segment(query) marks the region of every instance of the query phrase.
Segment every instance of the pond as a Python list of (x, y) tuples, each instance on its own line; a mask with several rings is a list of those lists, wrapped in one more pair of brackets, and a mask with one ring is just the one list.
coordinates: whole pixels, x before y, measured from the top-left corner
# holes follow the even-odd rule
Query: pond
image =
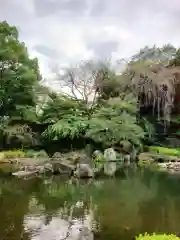
[(119, 177), (115, 179), (105, 179), (80, 181), (64, 179), (59, 177), (39, 178), (28, 180), (22, 180), (11, 177), (1, 173), (0, 180), (0, 240), (64, 240), (83, 239), (90, 240), (94, 239), (105, 240), (128, 240), (133, 239), (137, 234), (145, 232), (162, 232), (180, 234), (180, 178), (163, 173), (151, 172), (147, 170), (123, 170)]

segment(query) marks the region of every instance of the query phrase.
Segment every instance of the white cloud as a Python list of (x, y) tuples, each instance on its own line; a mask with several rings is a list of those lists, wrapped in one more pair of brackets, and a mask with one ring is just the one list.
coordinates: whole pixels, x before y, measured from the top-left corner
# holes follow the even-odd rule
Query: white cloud
[(112, 55), (113, 59), (119, 59), (123, 57), (129, 56), (145, 45), (151, 45), (156, 44), (161, 45), (169, 42), (178, 46), (180, 43), (180, 34), (179, 30), (180, 16), (180, 0), (150, 0), (139, 0), (135, 1), (129, 0), (60, 0), (29, 0), (23, 1), (19, 0), (7, 1), (1, 5), (0, 12), (0, 20), (6, 20), (11, 24), (17, 25), (20, 30), (20, 37), (27, 45), (31, 55), (39, 57), (41, 70), (46, 78), (50, 77), (52, 69), (61, 64), (68, 64), (80, 60), (98, 56), (101, 57)]

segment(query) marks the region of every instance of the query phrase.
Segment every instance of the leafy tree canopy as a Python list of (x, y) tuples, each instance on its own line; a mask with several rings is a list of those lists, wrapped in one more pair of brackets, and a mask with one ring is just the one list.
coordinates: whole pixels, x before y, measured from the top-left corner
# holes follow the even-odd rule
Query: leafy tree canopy
[(36, 101), (36, 96), (35, 92), (37, 84), (41, 78), (39, 71), (38, 62), (37, 58), (33, 59), (30, 58), (26, 47), (24, 43), (19, 41), (19, 36), (17, 28), (9, 25), (6, 21), (0, 23), (0, 116), (8, 116), (22, 119), (25, 115), (28, 119), (28, 110), (30, 110), (30, 115), (32, 115), (32, 107), (35, 107)]

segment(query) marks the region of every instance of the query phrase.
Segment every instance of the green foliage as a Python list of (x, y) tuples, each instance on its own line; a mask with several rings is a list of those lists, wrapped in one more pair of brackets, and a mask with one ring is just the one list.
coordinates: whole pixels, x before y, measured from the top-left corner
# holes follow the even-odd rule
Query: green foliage
[(147, 160), (139, 160), (138, 165), (138, 166), (143, 167), (149, 166), (148, 167), (153, 164), (154, 160), (152, 159), (147, 159), (149, 160), (145, 159)]
[(18, 39), (18, 32), (15, 26), (9, 26), (7, 22), (0, 22), (0, 83), (0, 116), (9, 116), (22, 119), (20, 108), (27, 112), (29, 107), (35, 107), (36, 102), (35, 87), (40, 79), (38, 63), (37, 59), (30, 59), (27, 50), (24, 43), (21, 43)]
[(150, 146), (149, 149), (150, 152), (152, 152), (162, 155), (174, 156), (178, 156), (179, 158), (180, 154), (180, 148), (168, 148), (156, 146)]
[(30, 158), (48, 158), (48, 154), (43, 150), (39, 151), (29, 150), (24, 152), (25, 157)]
[(35, 134), (33, 133), (31, 128), (27, 125), (26, 124), (22, 125), (18, 124), (10, 125), (7, 124), (2, 131), (2, 134), (7, 143), (12, 143), (12, 141), (16, 142), (20, 144), (25, 147), (26, 145), (26, 147), (34, 145), (36, 141), (35, 136)]
[(141, 234), (135, 238), (137, 239), (135, 240), (179, 240), (180, 238), (173, 234), (159, 234), (153, 233), (155, 234), (150, 234), (144, 233), (146, 234)]
[(67, 138), (72, 139), (77, 138), (84, 135), (88, 125), (87, 121), (82, 117), (75, 117), (71, 116), (70, 118), (65, 118), (56, 122), (55, 124), (49, 126), (42, 134), (42, 136), (46, 139), (53, 140), (57, 140), (61, 138)]
[(145, 46), (144, 48), (140, 49), (139, 53), (135, 54), (132, 58), (134, 60), (141, 60), (145, 61), (150, 60), (157, 63), (162, 62), (166, 63), (174, 57), (176, 53), (176, 48), (173, 46), (169, 44), (167, 44), (162, 47), (158, 47), (154, 45), (153, 47)]
[(51, 97), (43, 108), (43, 113), (41, 117), (40, 116), (40, 121), (44, 123), (53, 123), (66, 117), (66, 118), (74, 116), (81, 116), (85, 114), (85, 107), (83, 104), (83, 102), (79, 101), (79, 102), (68, 97), (61, 95), (54, 95), (56, 96)]
[(26, 151), (20, 150), (10, 150), (6, 151), (1, 151), (0, 154), (4, 158), (10, 159), (17, 158), (48, 158), (48, 157), (47, 153), (43, 150), (39, 151), (30, 150)]
[(87, 131), (86, 136), (93, 139), (94, 141), (102, 143), (106, 146), (111, 146), (117, 144), (122, 140), (127, 140), (137, 146), (141, 146), (141, 141), (145, 138), (145, 133), (143, 129), (139, 125), (138, 127), (136, 116), (131, 113), (135, 113), (136, 105), (129, 101), (129, 102), (122, 101), (122, 104), (120, 98), (118, 99), (114, 99), (110, 100), (103, 106), (96, 111), (92, 116), (89, 122), (89, 127)]
[(7, 151), (3, 151), (0, 153), (4, 155), (4, 158), (9, 158), (9, 159), (24, 157), (25, 155), (24, 151), (20, 150), (11, 150)]
[[(141, 148), (144, 140), (152, 140), (155, 135), (154, 126), (142, 116), (139, 116), (139, 110), (150, 106), (156, 112), (163, 114), (165, 122), (170, 120), (171, 107), (174, 103), (174, 80), (177, 76), (179, 72), (178, 66), (180, 51), (172, 46), (168, 44), (160, 48), (156, 46), (143, 48), (126, 65), (124, 71), (120, 74), (116, 73), (111, 64), (101, 63), (96, 63), (89, 61), (79, 65), (71, 71), (67, 71), (67, 78), (63, 79), (71, 91), (73, 96), (67, 96), (55, 93), (46, 87), (42, 85), (40, 72), (39, 71), (38, 60), (30, 58), (25, 44), (19, 41), (18, 31), (15, 26), (11, 26), (6, 22), (0, 22), (0, 134), (1, 142), (11, 145), (12, 142), (19, 143), (21, 148), (34, 146), (39, 140), (38, 135), (42, 136), (43, 141), (54, 141), (65, 138), (70, 140), (79, 138), (98, 143), (105, 147), (117, 145), (123, 140), (127, 140), (135, 146)], [(43, 126), (35, 134), (32, 129), (35, 123)], [(165, 85), (166, 94), (162, 94), (162, 89)], [(172, 155), (179, 155), (179, 151), (175, 151)], [(169, 63), (169, 67), (165, 66)], [(91, 102), (88, 100), (92, 98)]]
[(93, 160), (93, 162), (94, 168), (99, 170), (103, 168), (105, 159), (103, 155), (100, 155), (96, 156)]

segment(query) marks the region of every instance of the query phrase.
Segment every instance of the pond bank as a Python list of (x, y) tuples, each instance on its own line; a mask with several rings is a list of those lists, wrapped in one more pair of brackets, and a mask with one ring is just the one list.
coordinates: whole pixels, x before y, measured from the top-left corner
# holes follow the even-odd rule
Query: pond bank
[(69, 176), (74, 176), (78, 178), (86, 177), (91, 178), (105, 175), (110, 176), (114, 176), (118, 170), (123, 164), (128, 166), (130, 163), (130, 158), (126, 156), (126, 160), (122, 160), (121, 158), (118, 158), (117, 154), (114, 149), (110, 148), (104, 151), (104, 155), (101, 151), (94, 151), (92, 158), (86, 154), (82, 152), (57, 153), (54, 154), (52, 158), (47, 157), (45, 158), (24, 158), (26, 157), (10, 158), (1, 160), (0, 168), (3, 168), (3, 164), (10, 164), (10, 173), (17, 177), (28, 177), (40, 175), (45, 174), (61, 174), (59, 175), (65, 174)]
[(180, 174), (180, 157), (178, 156), (171, 156), (159, 154), (160, 153), (142, 152), (144, 153), (140, 153), (138, 157), (138, 165), (141, 167), (149, 167), (153, 166), (157, 169), (161, 171), (166, 171), (170, 173), (173, 173)]

